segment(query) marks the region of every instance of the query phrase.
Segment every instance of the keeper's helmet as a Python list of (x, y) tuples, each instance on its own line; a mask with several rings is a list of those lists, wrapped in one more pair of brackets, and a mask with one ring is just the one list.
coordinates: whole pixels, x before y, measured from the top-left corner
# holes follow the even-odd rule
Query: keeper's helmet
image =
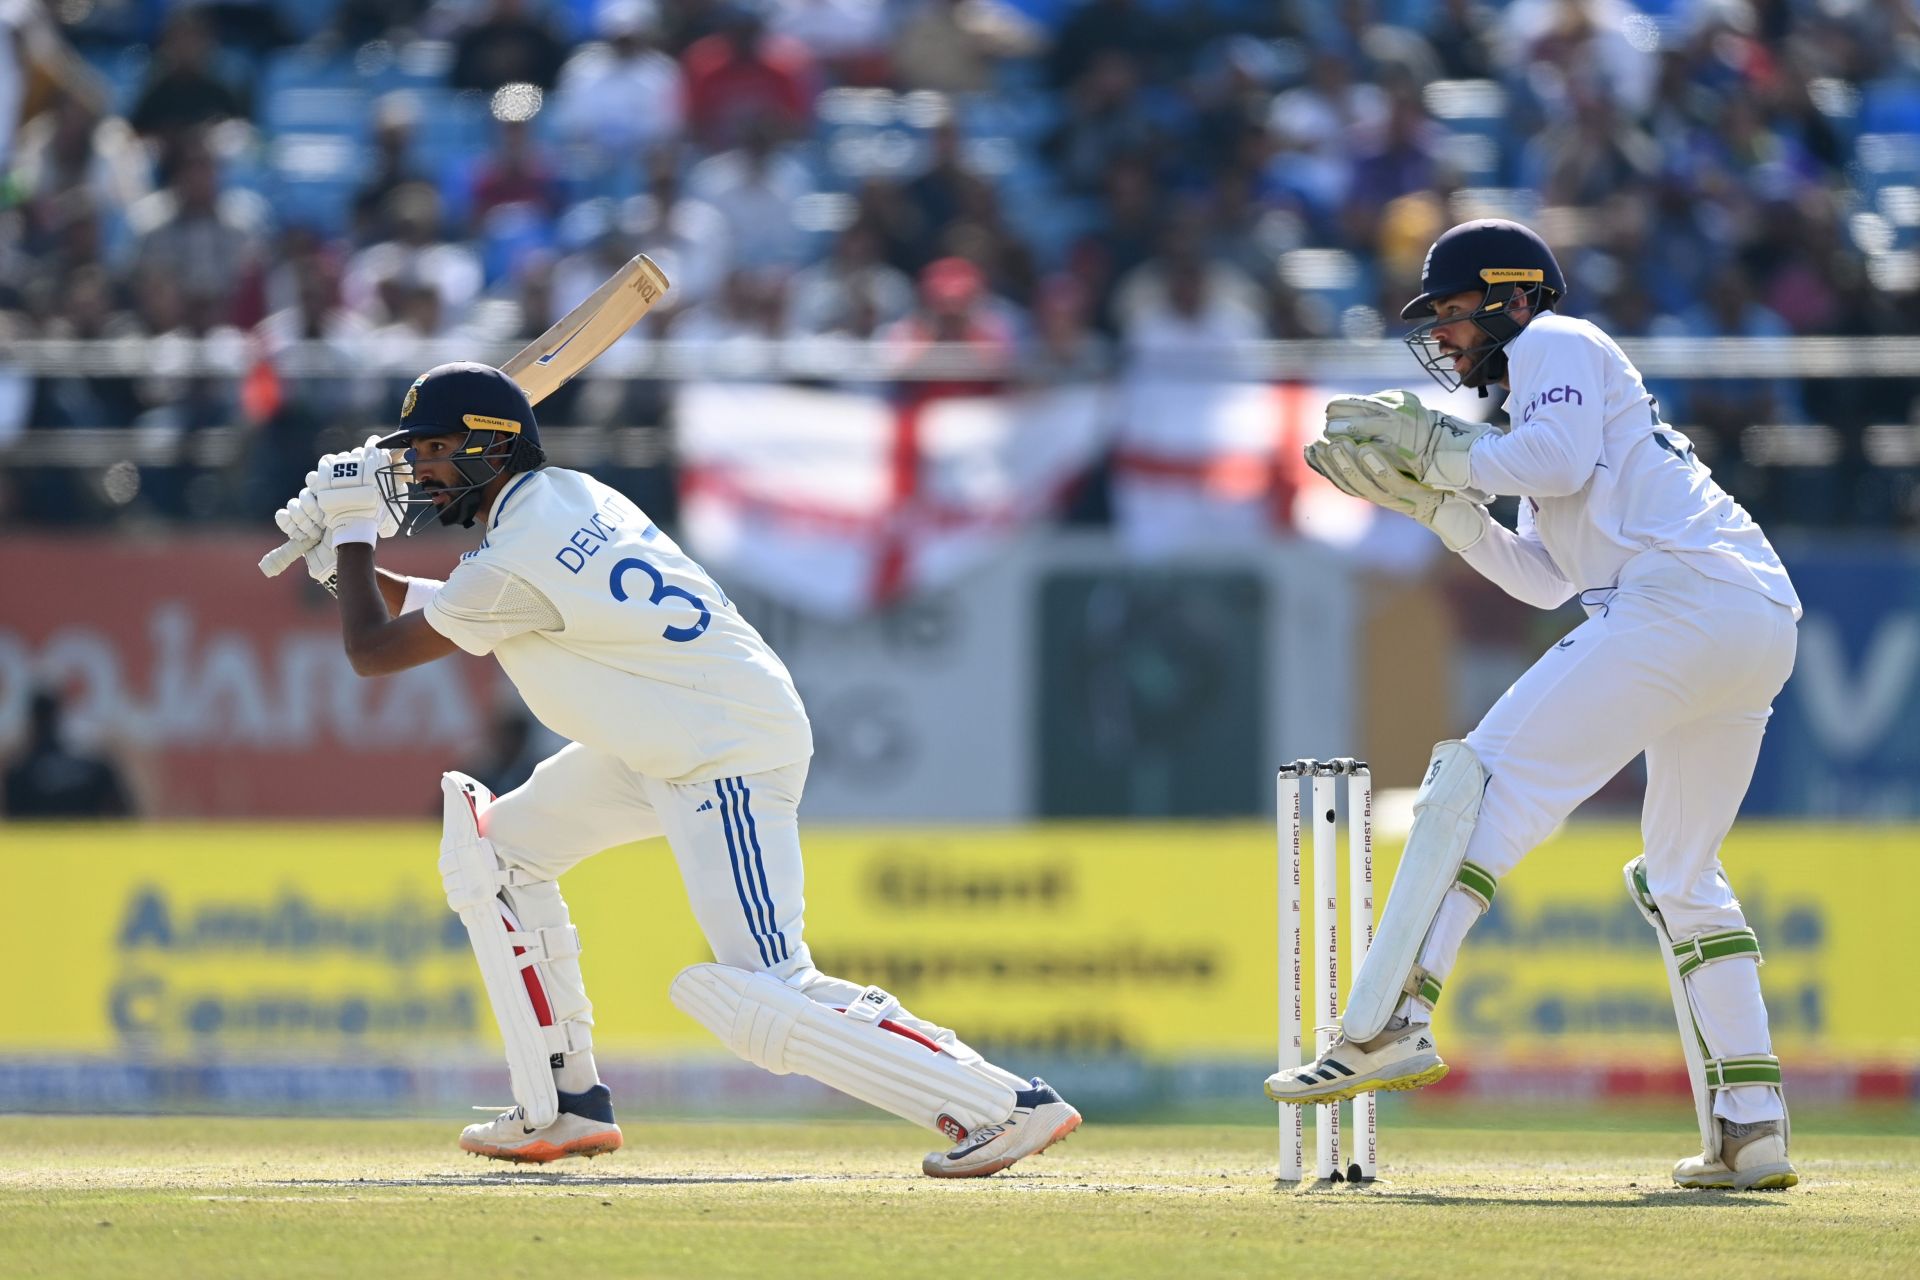
[[(377, 441), (379, 447), (392, 451), (393, 462), (378, 473), (384, 498), (408, 535), (427, 525), (436, 512), (441, 524), (471, 527), (479, 512), (486, 484), (503, 475), (534, 470), (547, 464), (533, 409), (523, 390), (502, 371), (487, 365), (466, 361), (443, 364), (425, 372), (409, 387), (401, 407), (399, 430)], [(466, 483), (446, 488), (424, 486), (413, 481), (414, 443), (419, 438), (446, 435), (462, 437), (447, 459)], [(432, 498), (443, 491), (453, 496), (445, 506), (437, 509)]]
[[(1430, 317), (1412, 329), (1405, 340), (1425, 369), (1449, 391), (1465, 385), (1484, 389), (1507, 376), (1506, 346), (1525, 326), (1510, 317), (1517, 290), (1534, 314), (1551, 307), (1567, 293), (1564, 274), (1544, 240), (1531, 229), (1509, 220), (1487, 219), (1458, 224), (1441, 235), (1430, 248), (1423, 267), (1420, 295), (1403, 307), (1402, 320)], [(1434, 328), (1469, 318), (1487, 339), (1463, 350), (1443, 351), (1433, 335)], [(1434, 314), (1437, 301), (1471, 290), (1482, 293), (1477, 309), (1464, 315), (1441, 317)], [(1464, 372), (1455, 369), (1455, 357), (1464, 354), (1473, 360)]]

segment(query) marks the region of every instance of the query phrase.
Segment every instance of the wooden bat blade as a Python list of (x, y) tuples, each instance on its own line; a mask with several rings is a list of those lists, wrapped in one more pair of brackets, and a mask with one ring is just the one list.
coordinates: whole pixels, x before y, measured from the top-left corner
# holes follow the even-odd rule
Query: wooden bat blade
[(609, 348), (662, 299), (671, 287), (667, 277), (649, 257), (640, 253), (553, 326), (500, 367), (519, 384), (533, 404), (538, 404)]

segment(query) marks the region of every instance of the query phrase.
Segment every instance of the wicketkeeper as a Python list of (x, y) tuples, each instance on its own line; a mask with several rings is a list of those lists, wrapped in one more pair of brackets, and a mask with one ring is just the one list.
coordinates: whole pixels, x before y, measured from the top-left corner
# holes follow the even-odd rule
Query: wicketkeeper
[[(1334, 400), (1307, 460), (1343, 491), (1417, 518), (1479, 572), (1520, 600), (1551, 610), (1576, 595), (1588, 619), (1545, 653), (1464, 740), (1439, 743), (1419, 788), (1415, 820), (1373, 945), (1358, 971), (1336, 1042), (1316, 1063), (1272, 1075), (1266, 1093), (1283, 1103), (1323, 1103), (1373, 1090), (1417, 1089), (1446, 1074), (1430, 1021), (1464, 936), (1493, 900), (1498, 882), (1586, 798), (1643, 751), (1647, 775), (1642, 854), (1626, 866), (1627, 891), (1653, 928), (1669, 975), (1696, 1100), (1704, 1151), (1677, 1164), (1673, 1177), (1683, 1187), (1782, 1188), (1794, 1185), (1787, 1117), (1758, 977), (1760, 949), (1717, 857), (1750, 781), (1770, 707), (1793, 667), (1800, 604), (1779, 559), (1755, 521), (1717, 485), (1685, 436), (1661, 420), (1656, 402), (1619, 346), (1591, 323), (1555, 314), (1567, 284), (1545, 241), (1516, 223), (1489, 219), (1455, 226), (1433, 244), (1407, 318), (1426, 317), (1406, 339), (1427, 370), (1446, 387), (1508, 387), (1509, 430), (1430, 411), (1402, 391)], [(1483, 506), (1491, 494), (1521, 497), (1516, 533), (1493, 521)]]
[[(303, 492), (276, 516), (289, 539), (316, 544), (306, 560), (315, 580), (336, 580), (345, 651), (359, 675), (386, 675), (461, 651), (495, 656), (536, 717), (571, 743), (539, 766), (528, 783), (499, 798), (462, 773), (443, 775), (444, 831), (439, 864), (449, 904), (464, 921), (505, 1043), (516, 1107), (462, 1132), (461, 1147), (487, 1157), (532, 1163), (605, 1153), (622, 1145), (609, 1094), (596, 1069), (579, 939), (556, 881), (583, 858), (613, 846), (664, 835), (717, 963), (691, 965), (672, 980), (671, 1000), (743, 1059), (779, 1074), (797, 1072), (944, 1135), (952, 1148), (926, 1155), (922, 1171), (936, 1177), (987, 1176), (1060, 1140), (1080, 1124), (1079, 1113), (1041, 1080), (1019, 1077), (984, 1060), (951, 1031), (908, 1013), (889, 992), (824, 975), (813, 966), (803, 934), (802, 863), (797, 814), (813, 748), (809, 721), (787, 670), (715, 582), (632, 502), (584, 473), (547, 466), (528, 397), (497, 368), (461, 362), (431, 369), (407, 391), (396, 433), (321, 460)], [(484, 537), (442, 582), (403, 578), (374, 568), (376, 539), (438, 519), (444, 525), (483, 525)]]

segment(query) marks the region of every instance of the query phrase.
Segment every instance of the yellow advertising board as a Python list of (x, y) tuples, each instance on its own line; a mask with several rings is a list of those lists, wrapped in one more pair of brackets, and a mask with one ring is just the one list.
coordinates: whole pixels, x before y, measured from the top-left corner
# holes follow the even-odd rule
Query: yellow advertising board
[[(10, 950), (33, 976), (11, 983), (0, 1021), (0, 1056), (135, 1054), (166, 1059), (411, 1057), (484, 1048), (495, 1036), (462, 929), (443, 903), (435, 867), (438, 831), (418, 825), (0, 827), (0, 850), (12, 892)], [(986, 829), (819, 830), (808, 834), (807, 932), (818, 964), (831, 973), (888, 987), (919, 1011), (1003, 1052), (1077, 1056), (1124, 1052), (1155, 1061), (1265, 1059), (1276, 1033), (1274, 832), (1262, 826), (1128, 824)], [(1652, 935), (1626, 898), (1619, 867), (1639, 849), (1637, 832), (1622, 825), (1575, 826), (1542, 848), (1500, 886), (1496, 911), (1471, 935), (1437, 1020), (1448, 1052), (1471, 1056), (1673, 1056), (1675, 1028)], [(1833, 1060), (1920, 1062), (1920, 939), (1907, 921), (1920, 894), (1920, 834), (1906, 828), (1752, 824), (1737, 831), (1725, 858), (1768, 958), (1763, 972), (1781, 1053)], [(665, 846), (657, 842), (605, 852), (566, 877), (603, 1051), (632, 1057), (713, 1049), (708, 1037), (667, 1003), (666, 986), (679, 967), (707, 958)], [(1398, 850), (1382, 843), (1379, 898)]]

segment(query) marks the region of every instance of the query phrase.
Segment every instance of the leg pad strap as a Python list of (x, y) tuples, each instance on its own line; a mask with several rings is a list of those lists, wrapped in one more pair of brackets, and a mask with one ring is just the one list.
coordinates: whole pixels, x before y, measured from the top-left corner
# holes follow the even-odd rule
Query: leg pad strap
[(1716, 1089), (1742, 1085), (1763, 1085), (1778, 1089), (1783, 1086), (1783, 1077), (1778, 1057), (1773, 1055), (1749, 1055), (1738, 1057), (1710, 1058), (1703, 1063), (1709, 1088)]
[(1681, 977), (1685, 978), (1706, 965), (1724, 960), (1750, 956), (1758, 963), (1764, 963), (1757, 938), (1751, 927), (1704, 933), (1673, 943), (1672, 947)]

